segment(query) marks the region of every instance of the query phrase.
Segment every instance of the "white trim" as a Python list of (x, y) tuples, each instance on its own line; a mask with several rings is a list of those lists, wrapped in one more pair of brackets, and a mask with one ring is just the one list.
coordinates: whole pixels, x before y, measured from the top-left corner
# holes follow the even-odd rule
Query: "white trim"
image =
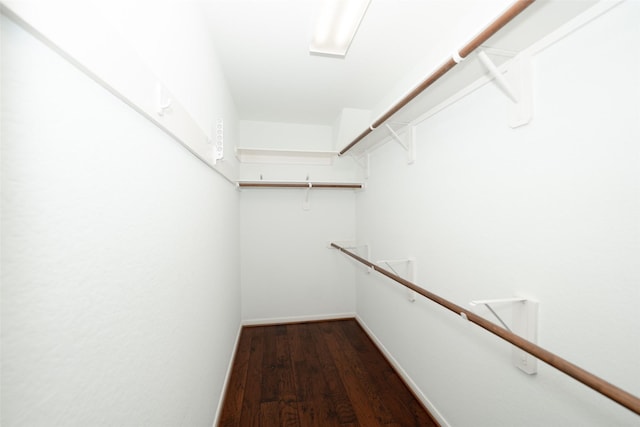
[(450, 425), (443, 416), (436, 408), (423, 392), (383, 344), (366, 324), (360, 316), (356, 315), (355, 319), (365, 332), (387, 359), (392, 366), (405, 383), (422, 403), (436, 420), (442, 427), (450, 427)]
[(279, 324), (296, 323), (331, 320), (346, 319), (351, 319), (356, 317), (356, 313), (352, 312), (348, 312), (346, 313), (325, 314), (283, 317), (265, 318), (244, 319), (242, 322), (243, 326), (272, 325)]
[(243, 326), (240, 322), (238, 329), (232, 353), (230, 357), (222, 389), (214, 417), (214, 421), (211, 427), (216, 427), (218, 424), (225, 398), (227, 394), (231, 375), (233, 368), (234, 363), (239, 344), (239, 341)]

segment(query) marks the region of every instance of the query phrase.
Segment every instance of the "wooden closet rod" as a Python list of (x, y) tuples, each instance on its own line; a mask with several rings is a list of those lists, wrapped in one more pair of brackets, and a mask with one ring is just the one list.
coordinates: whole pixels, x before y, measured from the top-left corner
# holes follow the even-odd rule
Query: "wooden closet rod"
[(418, 286), (411, 282), (378, 266), (334, 243), (330, 245), (370, 268), (414, 291), (458, 315), (463, 315), (471, 322), (496, 335), (573, 378), (630, 410), (640, 416), (640, 399), (633, 395), (602, 379), (537, 345), (497, 325), (474, 313)]
[(415, 88), (389, 109), (368, 128), (361, 133), (350, 143), (337, 154), (341, 156), (351, 149), (368, 135), (376, 128), (385, 122), (392, 116), (454, 67), (460, 60), (465, 58), (526, 8), (536, 0), (519, 0), (494, 21), (484, 30), (458, 52), (459, 58), (458, 60), (451, 58), (444, 64), (424, 80)]
[(239, 182), (238, 186), (242, 188), (250, 187), (255, 188), (320, 188), (351, 189), (362, 189), (364, 184), (354, 183), (329, 183), (289, 182)]

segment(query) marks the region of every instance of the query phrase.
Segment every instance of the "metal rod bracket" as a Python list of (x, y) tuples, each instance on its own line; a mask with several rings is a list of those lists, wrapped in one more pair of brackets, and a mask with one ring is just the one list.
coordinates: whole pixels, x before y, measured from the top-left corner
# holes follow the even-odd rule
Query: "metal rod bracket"
[(532, 117), (532, 111), (533, 107), (532, 98), (532, 68), (530, 56), (518, 55), (510, 60), (506, 67), (506, 76), (487, 55), (488, 48), (478, 51), (478, 57), (489, 73), (494, 80), (496, 84), (509, 99), (508, 108), (508, 121), (510, 127), (515, 128), (529, 123)]
[(399, 135), (389, 124), (385, 124), (385, 126), (389, 131), (391, 135), (392, 139), (399, 143), (399, 144), (407, 153), (407, 164), (414, 164), (416, 157), (416, 146), (415, 142), (416, 138), (416, 126), (408, 126), (404, 133), (404, 138)]
[[(606, 397), (637, 414), (640, 415), (640, 398), (616, 386), (526, 339), (505, 329), (466, 309), (405, 279), (404, 279), (381, 267), (377, 266), (366, 259), (342, 247), (335, 243), (331, 243), (331, 247), (336, 249), (358, 262), (367, 266), (384, 276), (410, 289), (442, 307), (462, 317), (466, 317), (468, 321), (521, 349), (531, 355), (587, 386)], [(528, 314), (535, 313), (537, 316), (537, 301), (526, 300), (526, 304), (532, 304), (535, 310), (529, 310)], [(527, 331), (535, 337), (535, 331)], [(529, 325), (536, 325), (538, 322), (530, 322)]]
[[(409, 257), (405, 259), (380, 260), (375, 263), (379, 265), (383, 264), (387, 266), (393, 273), (400, 277), (402, 277), (414, 283), (416, 279), (416, 257)], [(416, 298), (416, 292), (412, 290), (407, 288), (407, 298), (409, 302), (415, 302)], [(400, 274), (392, 265), (405, 265), (405, 269), (404, 274)]]
[[(506, 330), (520, 336), (528, 341), (537, 343), (538, 302), (529, 299), (517, 297), (511, 298), (492, 299), (482, 300), (475, 300), (470, 302), (471, 310), (478, 313), (480, 307), (484, 306), (498, 321)], [(512, 363), (524, 372), (531, 375), (537, 373), (537, 359), (528, 353), (513, 345), (512, 350)], [(512, 318), (509, 326), (491, 305), (510, 305)]]

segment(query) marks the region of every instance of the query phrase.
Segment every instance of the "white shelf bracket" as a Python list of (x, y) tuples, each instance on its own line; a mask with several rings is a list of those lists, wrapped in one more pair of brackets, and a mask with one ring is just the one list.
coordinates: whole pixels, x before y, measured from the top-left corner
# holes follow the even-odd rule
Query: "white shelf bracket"
[(508, 113), (508, 118), (510, 127), (514, 128), (528, 124), (531, 120), (533, 115), (533, 69), (530, 55), (520, 54), (511, 61), (507, 70), (507, 78), (518, 93), (519, 97), (517, 104), (509, 106)]
[[(353, 241), (331, 241), (327, 243), (327, 248), (333, 248), (331, 245), (332, 242), (340, 246), (345, 249), (350, 250), (354, 250), (358, 254), (367, 260), (371, 258), (371, 248), (369, 244), (362, 244), (358, 245)], [(367, 275), (374, 271), (371, 267), (365, 266), (366, 271)]]
[(478, 57), (498, 86), (509, 99), (508, 106), (508, 121), (510, 127), (515, 128), (529, 123), (531, 119), (533, 107), (532, 98), (532, 71), (531, 60), (529, 56), (520, 54), (515, 57), (507, 64), (506, 75), (499, 69), (489, 57), (484, 49), (478, 52)]
[(400, 145), (407, 153), (407, 164), (414, 164), (416, 157), (415, 139), (416, 139), (416, 126), (410, 126), (408, 130), (404, 133), (405, 137), (404, 139), (388, 124), (384, 124), (389, 131), (393, 139), (400, 144)]
[[(537, 343), (538, 306), (539, 302), (528, 299), (515, 297), (516, 298), (508, 298), (470, 301), (471, 310), (479, 314), (480, 308), (484, 307), (494, 316), (505, 329), (533, 343)], [(513, 364), (524, 372), (531, 375), (537, 373), (537, 359), (526, 352), (515, 346), (512, 347), (512, 360)], [(500, 305), (511, 304), (512, 318), (508, 325), (492, 306)]]
[[(381, 260), (376, 262), (379, 266), (384, 264), (383, 268), (388, 268), (395, 274), (400, 277), (402, 277), (411, 282), (415, 283), (416, 279), (416, 261), (415, 257), (409, 257), (405, 259), (389, 260)], [(415, 302), (416, 298), (416, 292), (410, 289), (407, 289), (407, 299), (411, 302)], [(400, 264), (405, 265), (405, 272), (404, 276), (397, 271), (392, 265), (398, 265)]]
[[(363, 244), (361, 245), (354, 245), (353, 247), (344, 249), (353, 249), (363, 257), (368, 260), (369, 259), (371, 259), (371, 248), (369, 244)], [(366, 270), (365, 270), (367, 274), (371, 274), (374, 271), (373, 268), (366, 266)]]
[(370, 155), (368, 152), (364, 152), (359, 156), (352, 156), (357, 165), (361, 167), (363, 171), (363, 175), (364, 179), (368, 179), (370, 176)]
[(518, 100), (518, 96), (507, 79), (488, 56), (484, 50), (480, 50), (478, 54), (479, 59), (494, 79), (496, 83), (504, 93), (508, 96), (510, 100), (517, 104)]

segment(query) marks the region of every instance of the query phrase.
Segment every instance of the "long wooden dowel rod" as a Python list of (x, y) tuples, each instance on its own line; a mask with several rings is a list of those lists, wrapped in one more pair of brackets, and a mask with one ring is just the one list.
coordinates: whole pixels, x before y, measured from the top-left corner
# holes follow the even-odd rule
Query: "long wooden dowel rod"
[(280, 183), (276, 182), (239, 182), (237, 186), (244, 188), (320, 188), (350, 189), (362, 189), (364, 185), (357, 183), (311, 183), (311, 185), (306, 182), (295, 183), (291, 182)]
[[(411, 91), (396, 103), (379, 118), (339, 152), (339, 156), (343, 155), (368, 135), (376, 128), (382, 124), (445, 74), (458, 63), (452, 58), (451, 58), (430, 75)], [(465, 58), (478, 47), (487, 40), (536, 0), (520, 0), (515, 3), (469, 43), (459, 50), (458, 54), (461, 58)]]
[(378, 266), (350, 251), (332, 242), (331, 246), (335, 248), (370, 268), (416, 292), (458, 315), (463, 315), (471, 322), (496, 335), (573, 378), (639, 415), (640, 415), (640, 399), (633, 395), (554, 354), (537, 345), (497, 325), (474, 313), (418, 286), (411, 282), (393, 273)]

